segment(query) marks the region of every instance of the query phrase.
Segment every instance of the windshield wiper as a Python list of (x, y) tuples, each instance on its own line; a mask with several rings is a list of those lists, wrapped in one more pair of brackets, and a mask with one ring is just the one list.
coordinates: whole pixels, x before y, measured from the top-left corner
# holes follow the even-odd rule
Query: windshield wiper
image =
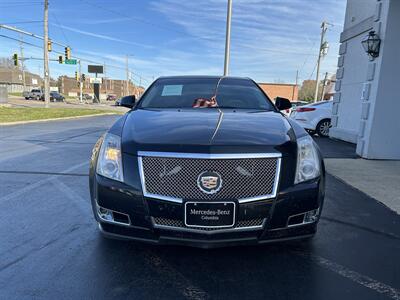
[(240, 109), (242, 108), (231, 106), (216, 106), (216, 108), (220, 108), (231, 109)]

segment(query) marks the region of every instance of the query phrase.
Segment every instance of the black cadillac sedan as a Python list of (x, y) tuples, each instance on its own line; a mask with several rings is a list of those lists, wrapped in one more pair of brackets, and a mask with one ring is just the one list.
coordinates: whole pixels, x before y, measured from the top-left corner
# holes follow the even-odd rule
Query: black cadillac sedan
[(290, 101), (278, 97), (274, 105), (255, 82), (248, 78), (226, 77), (182, 76), (158, 78), (135, 104), (135, 97), (124, 97), (120, 104), (132, 109), (119, 119), (96, 144), (93, 150), (90, 169), (90, 188), (93, 211), (101, 232), (107, 237), (131, 239), (160, 244), (179, 244), (206, 248), (244, 244), (257, 244), (301, 238), (311, 238), (315, 233), (323, 204), (325, 174), (323, 161), (319, 149), (304, 129), (278, 112), (290, 107)]

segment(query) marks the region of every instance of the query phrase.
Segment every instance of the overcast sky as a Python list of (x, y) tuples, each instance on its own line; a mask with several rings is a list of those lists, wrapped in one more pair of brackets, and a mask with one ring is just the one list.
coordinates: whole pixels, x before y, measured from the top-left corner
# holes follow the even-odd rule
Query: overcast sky
[[(125, 55), (129, 55), (129, 67), (134, 72), (133, 79), (139, 83), (139, 75), (143, 77), (142, 84), (147, 85), (154, 77), (179, 74), (205, 74), (218, 75), (223, 72), (223, 65), (225, 38), (226, 0), (203, 0), (193, 1), (171, 0), (155, 1), (135, 0), (50, 0), (49, 17), (50, 37), (54, 40), (71, 46), (73, 55), (106, 64), (108, 76), (121, 79), (125, 78)], [(329, 28), (326, 37), (330, 45), (329, 53), (322, 63), (321, 72), (335, 73), (337, 61), (340, 31), (342, 31), (345, 11), (345, 0), (233, 0), (231, 60), (230, 75), (250, 77), (260, 82), (294, 82), (297, 69), (300, 73), (300, 81), (315, 77), (315, 67), (319, 44), (321, 22), (325, 20), (332, 24)], [(43, 0), (0, 0), (0, 24), (8, 24), (38, 34), (43, 35)], [(0, 57), (11, 57), (14, 52), (19, 51), (19, 43), (0, 36)], [(72, 66), (60, 65), (56, 62), (50, 62), (51, 77), (56, 77), (62, 74), (73, 76), (76, 69)], [(23, 45), (26, 57), (42, 57), (41, 49), (28, 45)], [(42, 69), (40, 61), (30, 60), (27, 64), (28, 69), (36, 73)], [(1, 29), (0, 34), (19, 39), (18, 34)], [(26, 42), (41, 46), (41, 41), (28, 37), (23, 37)], [(56, 59), (59, 54), (52, 52), (49, 57)], [(64, 52), (63, 48), (54, 46), (54, 50)], [(87, 72), (86, 63), (83, 69)]]

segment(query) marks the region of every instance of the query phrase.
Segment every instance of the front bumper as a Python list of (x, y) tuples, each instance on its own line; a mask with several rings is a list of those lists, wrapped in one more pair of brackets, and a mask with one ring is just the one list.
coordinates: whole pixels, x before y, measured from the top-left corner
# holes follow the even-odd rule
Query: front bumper
[(141, 228), (125, 227), (104, 223), (99, 223), (99, 229), (105, 237), (124, 240), (131, 240), (160, 245), (178, 245), (196, 247), (205, 249), (234, 246), (249, 245), (257, 245), (278, 242), (282, 242), (300, 239), (305, 239), (314, 236), (316, 232), (316, 224), (303, 225), (302, 228), (295, 228), (281, 229), (270, 231), (263, 238), (259, 238), (256, 236), (233, 236), (217, 237), (215, 236), (211, 239), (204, 239), (204, 237), (172, 235), (168, 234), (160, 234), (158, 235), (148, 230), (144, 230)]
[[(105, 236), (122, 239), (129, 239), (158, 244), (170, 244), (191, 246), (205, 248), (239, 245), (252, 245), (310, 237), (315, 234), (318, 220), (322, 208), (324, 194), (322, 178), (292, 186), (279, 192), (276, 198), (245, 203), (236, 203), (237, 207), (236, 216), (237, 223), (234, 228), (214, 230), (190, 229), (180, 225), (184, 215), (183, 203), (175, 203), (151, 198), (143, 197), (139, 181), (133, 180), (138, 185), (128, 185), (108, 179), (98, 175), (94, 175), (91, 192), (93, 211), (101, 231)], [(129, 224), (113, 223), (100, 218), (97, 211), (99, 206), (129, 216)], [(290, 224), (291, 217), (314, 210), (318, 210), (318, 215), (313, 222), (308, 223)], [(167, 226), (160, 226), (154, 221), (161, 218), (174, 221), (175, 227)], [(244, 222), (244, 224), (252, 224), (253, 220), (259, 220), (263, 220), (261, 225), (238, 228), (238, 222)]]

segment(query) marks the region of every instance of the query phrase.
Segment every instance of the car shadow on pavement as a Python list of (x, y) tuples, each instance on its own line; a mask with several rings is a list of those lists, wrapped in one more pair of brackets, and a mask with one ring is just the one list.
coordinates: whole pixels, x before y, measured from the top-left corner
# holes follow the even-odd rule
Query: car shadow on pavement
[[(319, 276), (315, 270), (316, 266), (307, 261), (301, 254), (312, 252), (312, 244), (305, 242), (288, 242), (284, 243), (249, 247), (245, 246), (211, 249), (204, 249), (176, 246), (158, 246), (143, 244), (139, 242), (129, 242), (99, 239), (99, 251), (103, 253), (101, 261), (95, 263), (104, 267), (104, 274), (110, 274), (111, 269), (118, 269), (120, 273), (132, 278), (147, 276), (151, 279), (157, 288), (152, 291), (152, 298), (177, 298), (202, 299), (227, 298), (231, 299), (260, 298), (268, 297), (281, 298), (294, 293), (288, 289), (290, 285), (301, 286), (307, 291), (307, 286), (319, 286)], [(311, 287), (305, 294), (313, 298), (319, 297)], [(115, 258), (110, 265), (110, 252)], [(126, 297), (133, 295), (128, 293), (120, 296)], [(144, 270), (139, 269), (137, 263), (139, 263)]]
[(346, 158), (355, 159), (360, 157), (356, 153), (356, 145), (354, 144), (329, 138), (325, 138), (314, 135), (313, 138), (319, 147), (322, 153), (324, 158)]

